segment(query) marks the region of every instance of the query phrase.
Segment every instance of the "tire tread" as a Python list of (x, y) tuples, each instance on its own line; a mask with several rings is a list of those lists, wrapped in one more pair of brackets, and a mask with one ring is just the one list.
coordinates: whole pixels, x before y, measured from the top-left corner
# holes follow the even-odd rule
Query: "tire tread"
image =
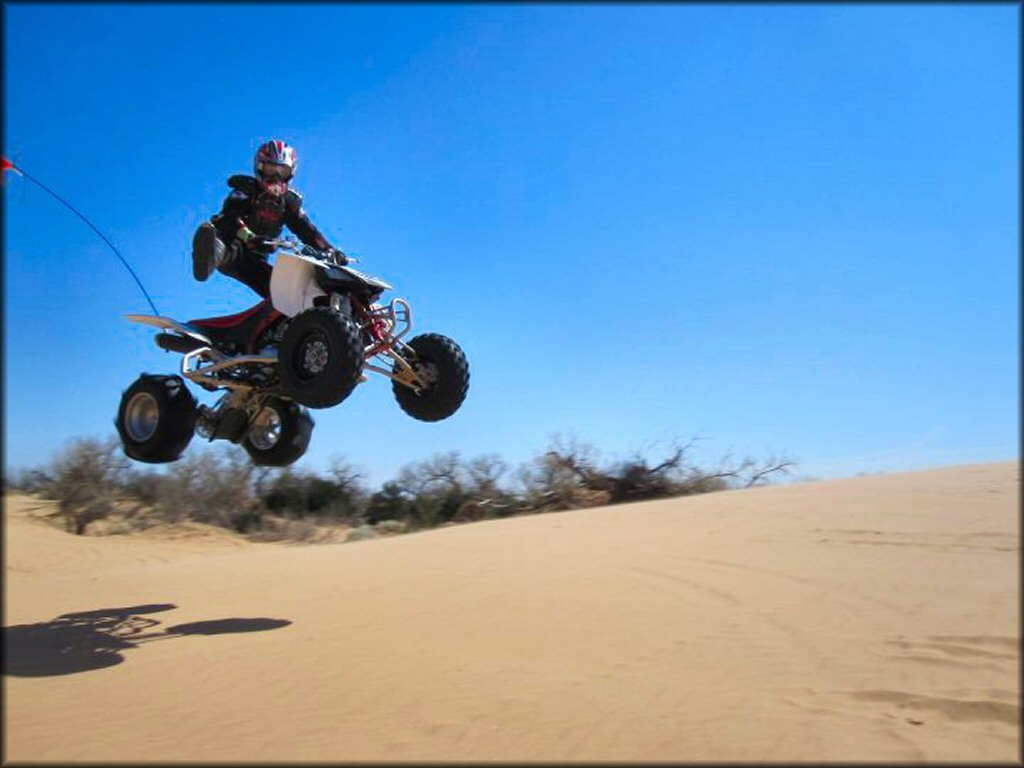
[(408, 343), (417, 353), (432, 361), (443, 364), (442, 379), (437, 388), (422, 397), (404, 385), (393, 381), (393, 393), (399, 405), (405, 413), (420, 421), (433, 422), (447, 418), (457, 411), (467, 395), (470, 376), (468, 362), (463, 351), (452, 339), (438, 333), (425, 333), (411, 339)]

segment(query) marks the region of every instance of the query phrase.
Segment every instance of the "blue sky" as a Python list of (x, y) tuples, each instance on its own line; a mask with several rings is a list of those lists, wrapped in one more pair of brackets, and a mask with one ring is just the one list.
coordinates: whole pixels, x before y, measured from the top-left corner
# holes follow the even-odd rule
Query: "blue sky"
[[(4, 154), (78, 206), (127, 256), (163, 314), (182, 319), (234, 313), (255, 303), (256, 295), (223, 275), (195, 283), (188, 253), (194, 227), (219, 209), (230, 174), (249, 171), (259, 141), (281, 137), (298, 148), (298, 188), (315, 222), (366, 271), (383, 277), (414, 306), (417, 332), (445, 332), (464, 346), (473, 370), (469, 398), (455, 417), (437, 424), (418, 423), (399, 411), (386, 381), (375, 377), (335, 409), (317, 411), (313, 443), (299, 466), (317, 470), (342, 455), (380, 480), (434, 452), (499, 453), (514, 465), (542, 451), (553, 434), (573, 432), (611, 458), (701, 435), (699, 458), (784, 452), (800, 460), (799, 475), (821, 477), (1015, 458), (1019, 455), (1020, 186), (1019, 7), (1014, 5), (585, 5), (202, 5), (60, 5), (4, 3)], [(95, 234), (37, 187), (10, 175), (4, 193), (4, 436), (7, 468), (40, 465), (72, 437), (109, 435), (121, 392), (142, 371), (176, 373), (178, 357), (155, 348), (150, 330), (123, 320), (123, 313), (150, 311), (129, 275)]]

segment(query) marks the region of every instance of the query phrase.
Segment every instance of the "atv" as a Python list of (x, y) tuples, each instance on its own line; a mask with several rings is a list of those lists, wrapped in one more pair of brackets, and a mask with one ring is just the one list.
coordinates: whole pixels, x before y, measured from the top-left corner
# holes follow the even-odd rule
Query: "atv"
[[(126, 455), (139, 462), (162, 463), (178, 460), (196, 432), (208, 441), (223, 439), (242, 446), (256, 465), (286, 467), (306, 453), (314, 424), (308, 409), (328, 408), (343, 402), (371, 371), (390, 379), (396, 400), (404, 412), (420, 421), (435, 422), (453, 415), (465, 399), (469, 382), (468, 362), (461, 348), (448, 337), (430, 332), (405, 340), (413, 325), (410, 303), (398, 297), (383, 305), (379, 297), (392, 286), (333, 259), (330, 253), (286, 239), (266, 240), (265, 245), (277, 254), (272, 269), (269, 298), (238, 314), (180, 322), (164, 316), (128, 314), (126, 319), (161, 329), (154, 341), (162, 350), (182, 354), (180, 375), (143, 374), (123, 392), (115, 423)], [(186, 380), (210, 392), (225, 390), (214, 406), (200, 405), (185, 385)]]

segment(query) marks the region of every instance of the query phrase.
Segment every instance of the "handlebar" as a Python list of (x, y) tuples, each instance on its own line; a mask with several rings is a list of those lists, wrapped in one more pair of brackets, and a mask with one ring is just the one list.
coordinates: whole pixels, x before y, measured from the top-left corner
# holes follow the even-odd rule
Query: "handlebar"
[[(300, 255), (312, 256), (333, 263), (333, 260), (326, 256), (326, 251), (320, 250), (308, 245), (300, 246), (298, 242), (292, 239), (286, 238), (279, 239), (263, 239), (262, 244), (273, 249), (279, 249), (288, 251)], [(357, 263), (358, 259), (346, 255), (347, 263)]]

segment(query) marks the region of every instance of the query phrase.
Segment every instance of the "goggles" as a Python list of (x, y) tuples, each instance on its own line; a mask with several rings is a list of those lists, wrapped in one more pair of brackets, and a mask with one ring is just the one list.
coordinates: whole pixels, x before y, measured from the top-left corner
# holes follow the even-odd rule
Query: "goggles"
[(287, 181), (291, 179), (293, 175), (293, 170), (289, 167), (285, 165), (269, 163), (261, 163), (258, 170), (262, 178), (267, 181), (278, 180)]

